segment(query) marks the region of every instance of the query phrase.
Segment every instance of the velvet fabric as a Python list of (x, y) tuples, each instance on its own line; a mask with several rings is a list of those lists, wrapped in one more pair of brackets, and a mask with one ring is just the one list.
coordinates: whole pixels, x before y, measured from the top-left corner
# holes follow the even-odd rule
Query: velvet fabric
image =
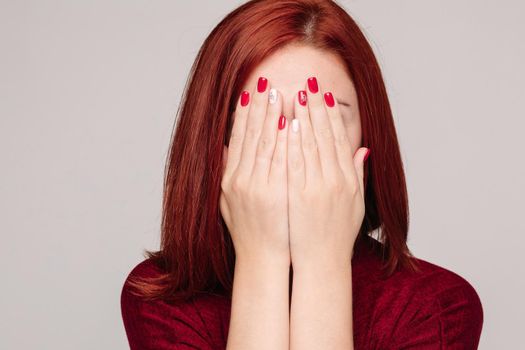
[[(413, 273), (401, 268), (387, 279), (381, 279), (380, 242), (367, 236), (363, 241), (355, 246), (352, 261), (354, 348), (359, 349), (477, 349), (483, 324), (483, 311), (480, 299), (472, 285), (456, 273), (418, 258), (422, 272)], [(153, 350), (182, 349), (225, 349), (229, 327), (231, 300), (225, 296), (206, 295), (185, 303), (174, 305), (161, 301), (145, 302), (131, 294), (125, 282), (121, 294), (121, 307), (123, 322), (131, 349)], [(130, 275), (154, 276), (160, 271), (149, 259), (141, 262), (131, 270)]]

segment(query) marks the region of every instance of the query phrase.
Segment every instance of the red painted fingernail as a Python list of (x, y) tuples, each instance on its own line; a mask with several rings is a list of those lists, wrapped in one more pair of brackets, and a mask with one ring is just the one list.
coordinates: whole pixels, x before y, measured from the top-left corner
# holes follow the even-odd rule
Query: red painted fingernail
[(367, 152), (364, 157), (364, 161), (366, 161), (370, 153), (370, 149), (368, 149)]
[(307, 98), (306, 91), (302, 90), (301, 89), (298, 93), (298, 98), (299, 102), (302, 106), (306, 106), (307, 100)]
[(284, 128), (286, 125), (286, 117), (283, 115), (281, 115), (279, 119), (279, 124), (278, 126), (279, 130), (285, 129)]
[(263, 77), (260, 77), (258, 81), (257, 88), (258, 92), (261, 93), (265, 91), (267, 87), (267, 79)]
[(324, 94), (324, 98), (326, 103), (328, 107), (334, 107), (335, 104), (333, 96), (331, 92), (327, 92)]
[(316, 77), (311, 77), (309, 78), (308, 79), (308, 85), (310, 92), (315, 93), (319, 92), (318, 91), (318, 85)]
[(246, 106), (249, 102), (249, 92), (247, 91), (243, 91), (241, 95), (241, 106)]

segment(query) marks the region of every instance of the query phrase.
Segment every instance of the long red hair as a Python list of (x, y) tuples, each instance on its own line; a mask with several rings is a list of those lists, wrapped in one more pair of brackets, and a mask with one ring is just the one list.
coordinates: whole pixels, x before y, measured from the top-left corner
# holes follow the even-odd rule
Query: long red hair
[(365, 199), (366, 213), (357, 239), (375, 231), (384, 248), (382, 255), (384, 276), (390, 276), (400, 265), (417, 271), (414, 260), (406, 244), (409, 222), (409, 210), (404, 171), (390, 105), (379, 65), (368, 42), (357, 24), (336, 2), (327, 0), (252, 0), (239, 7), (225, 17), (213, 30), (204, 42), (191, 69), (178, 112), (166, 163), (161, 228), (161, 245), (158, 251), (145, 251), (145, 257), (153, 260), (164, 272), (155, 279), (130, 278), (128, 283), (133, 286), (138, 294), (149, 299), (185, 300), (199, 293), (232, 293), (235, 254), (229, 233), (220, 213), (219, 204), (223, 146), (228, 144), (233, 112), (246, 79), (258, 64), (275, 51), (290, 43), (300, 43), (338, 54), (346, 64), (357, 93), (361, 121), (363, 146), (371, 148), (372, 154), (365, 166)]

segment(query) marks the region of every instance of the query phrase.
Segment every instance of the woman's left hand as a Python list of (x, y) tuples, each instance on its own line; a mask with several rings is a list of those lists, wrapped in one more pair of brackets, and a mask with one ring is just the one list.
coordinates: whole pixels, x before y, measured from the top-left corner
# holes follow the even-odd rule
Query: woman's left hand
[[(363, 176), (363, 165), (368, 149), (364, 147), (359, 148), (354, 156), (344, 125), (339, 106), (330, 92), (322, 93), (316, 78), (308, 79), (306, 91), (300, 91), (294, 99), (295, 120), (289, 128), (288, 143), (288, 181), (290, 250), (293, 267), (309, 264), (335, 264), (339, 267), (350, 263), (354, 244), (365, 214)], [(293, 132), (294, 124), (298, 122), (298, 132)]]

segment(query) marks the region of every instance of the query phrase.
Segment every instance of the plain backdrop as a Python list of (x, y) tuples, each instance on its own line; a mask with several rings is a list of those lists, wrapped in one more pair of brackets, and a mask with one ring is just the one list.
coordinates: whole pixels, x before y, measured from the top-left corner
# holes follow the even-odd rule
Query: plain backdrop
[[(164, 164), (175, 116), (189, 69), (204, 39), (220, 20), (243, 1), (160, 1), (102, 0), (84, 1), (51, 0), (1, 1), (0, 10), (0, 228), (1, 238), (0, 251), (0, 349), (128, 349), (120, 312), (120, 291), (128, 272), (143, 259), (142, 250), (158, 248)], [(359, 22), (373, 46), (382, 67), (392, 105), (408, 182), (411, 217), (409, 246), (416, 256), (459, 273), (475, 287), (483, 303), (485, 320), (479, 349), (517, 349), (522, 345), (525, 285), (525, 265), (523, 261), (525, 172), (524, 160), (525, 42), (524, 2), (518, 0), (492, 1), (347, 0), (338, 2)]]

